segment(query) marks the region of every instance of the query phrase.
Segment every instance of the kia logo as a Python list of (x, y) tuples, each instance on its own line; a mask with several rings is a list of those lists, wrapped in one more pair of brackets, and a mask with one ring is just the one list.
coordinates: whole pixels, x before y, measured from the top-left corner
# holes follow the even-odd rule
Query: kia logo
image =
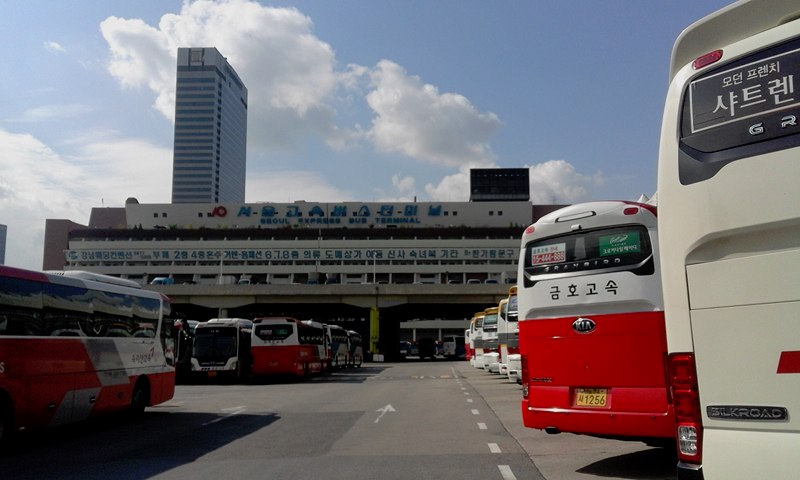
[(590, 333), (596, 329), (596, 325), (594, 321), (588, 318), (578, 318), (573, 322), (572, 327), (577, 333)]

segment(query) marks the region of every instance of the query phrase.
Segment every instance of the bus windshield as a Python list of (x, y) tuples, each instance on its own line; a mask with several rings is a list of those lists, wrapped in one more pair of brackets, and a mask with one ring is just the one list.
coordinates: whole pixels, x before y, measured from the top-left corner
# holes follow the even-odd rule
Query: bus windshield
[(196, 330), (195, 342), (193, 352), (193, 356), (202, 362), (210, 362), (214, 363), (221, 362), (223, 365), (229, 358), (237, 355), (237, 330), (233, 327), (215, 327)]

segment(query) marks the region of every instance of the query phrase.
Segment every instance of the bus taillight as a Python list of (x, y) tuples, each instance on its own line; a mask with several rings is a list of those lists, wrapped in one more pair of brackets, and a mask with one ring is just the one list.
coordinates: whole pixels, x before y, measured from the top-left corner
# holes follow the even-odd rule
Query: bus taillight
[(670, 376), (670, 386), (676, 418), (678, 450), (679, 460), (690, 463), (700, 464), (702, 459), (702, 420), (694, 355), (689, 353), (670, 354), (669, 360)]
[(716, 50), (701, 56), (694, 60), (692, 64), (694, 70), (697, 70), (714, 63), (721, 59), (723, 54), (722, 50)]
[(522, 354), (521, 357), (521, 370), (522, 386), (522, 390), (523, 398), (528, 398), (529, 391), (528, 378), (528, 372), (527, 355)]

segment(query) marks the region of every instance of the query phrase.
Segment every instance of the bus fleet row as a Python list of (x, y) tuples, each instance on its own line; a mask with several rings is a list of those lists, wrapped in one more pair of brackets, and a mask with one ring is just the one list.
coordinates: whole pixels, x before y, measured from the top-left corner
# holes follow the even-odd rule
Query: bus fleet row
[(252, 376), (257, 377), (280, 375), (289, 375), (307, 379), (310, 375), (345, 367), (360, 367), (363, 362), (363, 348), (360, 334), (337, 325), (321, 323), (309, 320), (302, 321), (289, 317), (267, 317), (250, 320), (238, 318), (218, 318), (199, 323), (194, 328), (189, 369), (193, 378), (205, 378), (224, 377), (242, 379)]
[(470, 321), (469, 328), (465, 330), (467, 359), (474, 368), (483, 369), (491, 373), (507, 376), (511, 382), (521, 383), (521, 358), (519, 346), (519, 329), (517, 309), (517, 286), (512, 286), (509, 290), (508, 298), (503, 298), (496, 307), (491, 307), (476, 313)]

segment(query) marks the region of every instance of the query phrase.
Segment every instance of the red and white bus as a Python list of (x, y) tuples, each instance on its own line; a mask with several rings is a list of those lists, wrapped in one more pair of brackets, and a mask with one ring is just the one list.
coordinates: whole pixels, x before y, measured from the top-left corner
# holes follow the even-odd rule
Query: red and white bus
[(675, 435), (673, 405), (667, 391), (666, 342), (659, 264), (656, 208), (651, 205), (618, 201), (605, 201), (573, 205), (548, 214), (526, 229), (522, 238), (518, 277), (518, 307), (523, 376), (522, 416), (526, 426), (552, 433), (566, 432), (644, 441), (657, 444), (672, 444)]
[(251, 320), (240, 318), (215, 318), (199, 324), (195, 327), (191, 369), (194, 375), (200, 377), (213, 378), (223, 376), (236, 379), (246, 378), (250, 373), (251, 360), (250, 356), (251, 352), (250, 344), (251, 340), (252, 324)]
[(465, 330), (465, 336), (464, 334), (465, 342), (465, 359), (470, 362), (472, 361), (473, 353), (473, 348), (471, 332), (472, 332), (472, 326), (474, 319), (470, 320), (470, 327)]
[(795, 479), (800, 477), (800, 239), (800, 6), (797, 1), (764, 1), (738, 2), (695, 23), (681, 34), (674, 45), (660, 144), (658, 186), (661, 253), (671, 388), (676, 407), (679, 479)]
[(169, 299), (162, 294), (142, 289), (136, 282), (85, 272), (38, 272), (0, 266), (0, 440), (15, 431), (51, 426), (78, 421), (106, 412), (121, 411), (142, 412), (145, 407), (159, 404), (173, 398), (175, 377), (175, 349)]
[[(317, 330), (314, 331), (321, 331), (321, 342), (314, 341), (313, 345), (317, 350), (321, 365), (321, 371), (324, 371), (330, 363), (331, 356), (330, 355), (330, 339), (324, 324), (311, 320), (303, 320), (300, 322)], [(317, 371), (312, 373), (318, 373)]]
[(324, 344), (325, 331), (320, 324), (308, 324), (290, 317), (254, 318), (253, 323), (251, 346), (252, 364), (252, 372), (253, 376), (278, 375), (294, 375), (300, 377), (307, 377), (314, 373), (322, 372), (323, 365), (319, 353)]

